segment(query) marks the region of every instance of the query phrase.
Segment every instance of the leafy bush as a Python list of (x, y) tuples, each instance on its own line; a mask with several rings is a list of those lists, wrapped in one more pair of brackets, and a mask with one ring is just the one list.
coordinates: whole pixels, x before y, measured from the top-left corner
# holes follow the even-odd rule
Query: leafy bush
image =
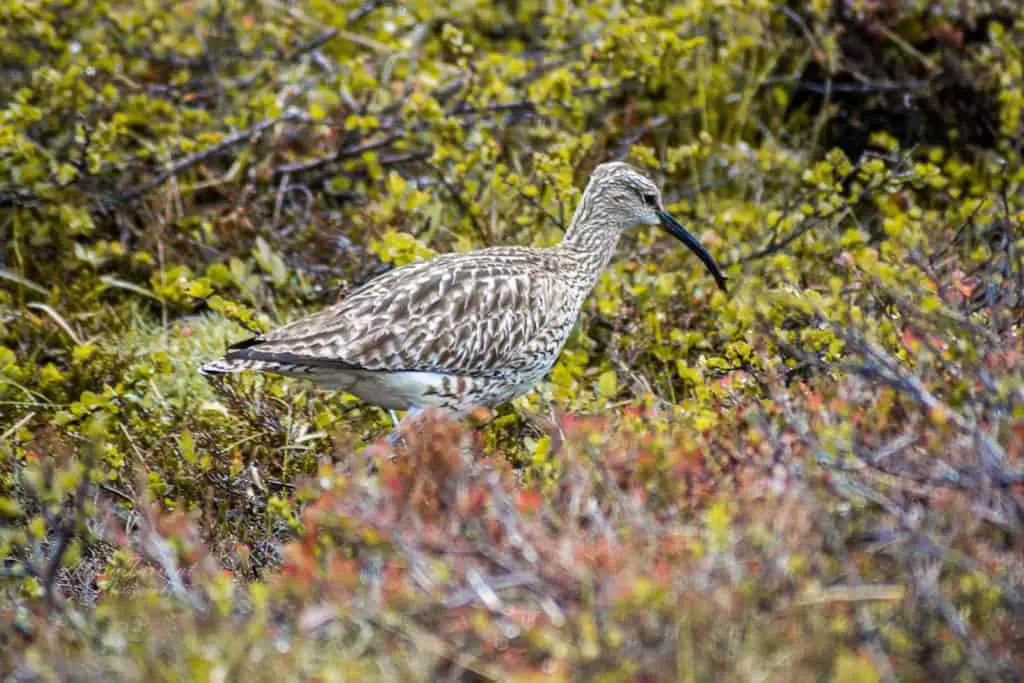
[[(686, 0), (674, 3), (414, 2), (141, 2), (13, 0), (0, 9), (0, 488), (2, 579), (0, 662), (13, 679), (485, 679), (718, 680), (1005, 680), (1021, 675), (1024, 646), (1024, 465), (1022, 65), (1024, 14), (1014, 3), (807, 3)], [(670, 207), (728, 270), (732, 291), (721, 294), (696, 260), (652, 230), (632, 234), (586, 304), (579, 326), (547, 381), (512, 405), (457, 425), (433, 415), (394, 449), (376, 440), (391, 424), (377, 408), (271, 376), (205, 382), (195, 369), (241, 337), (337, 301), (353, 285), (417, 257), (496, 244), (552, 245), (560, 239), (593, 166), (623, 157), (659, 179)]]

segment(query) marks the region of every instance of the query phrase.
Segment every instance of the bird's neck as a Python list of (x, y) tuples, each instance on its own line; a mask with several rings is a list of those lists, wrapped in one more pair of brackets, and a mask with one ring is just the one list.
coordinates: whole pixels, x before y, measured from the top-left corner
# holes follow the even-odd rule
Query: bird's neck
[(558, 248), (572, 255), (572, 260), (582, 274), (594, 283), (607, 266), (614, 255), (621, 231), (614, 219), (597, 211), (592, 211), (585, 197), (579, 205), (565, 236)]

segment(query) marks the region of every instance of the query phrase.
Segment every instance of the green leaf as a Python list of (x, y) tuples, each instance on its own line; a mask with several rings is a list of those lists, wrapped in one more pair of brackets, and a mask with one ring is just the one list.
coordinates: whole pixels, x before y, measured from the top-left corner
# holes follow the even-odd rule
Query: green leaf
[(600, 395), (606, 398), (613, 398), (617, 393), (617, 378), (616, 374), (613, 370), (609, 370), (602, 373), (599, 378), (598, 384)]
[(184, 429), (181, 434), (179, 442), (183, 457), (186, 462), (193, 465), (197, 460), (192, 432), (188, 429)]

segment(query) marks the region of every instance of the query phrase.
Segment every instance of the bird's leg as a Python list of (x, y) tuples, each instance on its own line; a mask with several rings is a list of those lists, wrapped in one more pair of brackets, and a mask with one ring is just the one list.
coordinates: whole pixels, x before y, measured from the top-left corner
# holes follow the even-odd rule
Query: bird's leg
[(548, 410), (548, 413), (552, 430), (558, 435), (561, 441), (565, 441), (565, 434), (557, 417), (554, 403), (546, 401), (546, 406)]
[(386, 437), (393, 447), (401, 440), (401, 430), (402, 426), (415, 420), (417, 416), (423, 412), (423, 407), (415, 405), (407, 410), (405, 414), (400, 420), (396, 418), (395, 412), (391, 410), (388, 411), (394, 423), (395, 427)]

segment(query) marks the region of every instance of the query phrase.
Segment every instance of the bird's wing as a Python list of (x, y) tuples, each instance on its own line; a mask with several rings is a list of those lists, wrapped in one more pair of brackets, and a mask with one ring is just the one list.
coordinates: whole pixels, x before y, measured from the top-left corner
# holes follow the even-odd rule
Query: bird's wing
[(314, 366), (381, 371), (425, 371), (472, 376), (497, 376), (523, 362), (524, 347), (551, 328), (553, 310), (563, 311), (566, 286), (536, 252), (497, 248), (464, 254), (450, 254), (396, 269), (368, 282), (337, 304), (263, 335), (235, 345), (224, 360), (251, 360)]

